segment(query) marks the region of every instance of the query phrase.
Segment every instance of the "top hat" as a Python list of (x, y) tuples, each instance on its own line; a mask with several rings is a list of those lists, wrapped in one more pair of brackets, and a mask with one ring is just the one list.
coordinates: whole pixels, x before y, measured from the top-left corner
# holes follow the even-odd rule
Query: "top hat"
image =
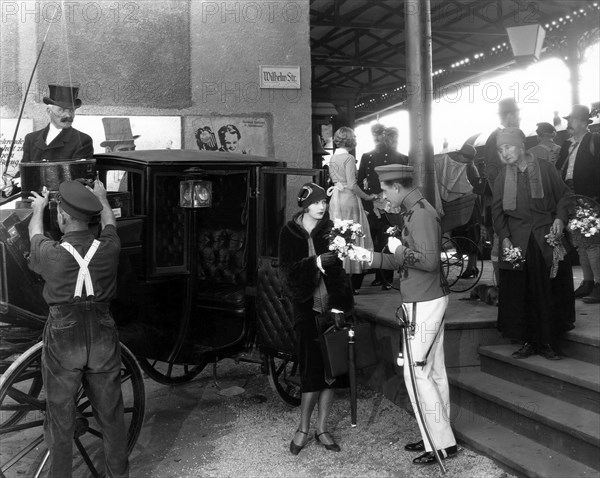
[(504, 114), (517, 112), (519, 110), (518, 106), (516, 102), (513, 98), (504, 98), (498, 102), (498, 115), (504, 115)]
[(48, 105), (55, 105), (64, 108), (71, 108), (76, 109), (80, 107), (82, 103), (81, 99), (77, 98), (79, 89), (78, 87), (56, 85), (48, 85), (49, 89), (49, 97), (43, 97), (43, 102)]
[(88, 222), (90, 218), (100, 213), (103, 209), (102, 204), (93, 192), (82, 184), (82, 182), (75, 180), (63, 181), (59, 186), (59, 205), (64, 211), (74, 218)]
[(99, 144), (101, 147), (105, 147), (111, 144), (127, 142), (132, 142), (141, 136), (139, 135), (132, 135), (132, 131), (129, 118), (124, 118), (106, 117), (102, 119), (106, 140)]
[(386, 165), (375, 167), (375, 171), (378, 175), (379, 181), (382, 182), (384, 181), (399, 180), (407, 178), (412, 178), (414, 169), (412, 166), (399, 164), (389, 164)]
[(587, 121), (588, 125), (593, 122), (590, 118), (590, 113), (588, 107), (584, 105), (573, 105), (571, 113), (567, 116), (562, 117), (568, 120), (572, 118), (578, 119), (582, 121)]

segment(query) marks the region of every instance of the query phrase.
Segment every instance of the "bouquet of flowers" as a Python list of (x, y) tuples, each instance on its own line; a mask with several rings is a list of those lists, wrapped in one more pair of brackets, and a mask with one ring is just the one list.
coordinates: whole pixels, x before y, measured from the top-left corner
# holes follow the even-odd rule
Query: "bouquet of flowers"
[(503, 259), (508, 262), (512, 264), (513, 268), (517, 268), (521, 266), (525, 261), (524, 257), (523, 257), (521, 248), (512, 246), (503, 249)]
[(557, 274), (558, 269), (559, 261), (564, 260), (567, 252), (562, 242), (563, 234), (556, 234), (551, 231), (545, 236), (546, 241), (553, 249), (553, 261), (550, 274), (550, 278), (555, 278)]
[(400, 238), (401, 236), (401, 228), (398, 226), (391, 226), (393, 227), (389, 227), (386, 231), (386, 234), (393, 237)]
[(578, 196), (576, 200), (575, 214), (568, 222), (567, 229), (571, 234), (574, 244), (578, 246), (582, 245), (600, 243), (600, 206), (592, 200), (586, 197)]
[(340, 260), (348, 257), (352, 259), (356, 257), (356, 253), (353, 249), (353, 246), (358, 238), (363, 237), (362, 226), (352, 220), (342, 220), (336, 219), (334, 221), (334, 225), (328, 237), (329, 241), (329, 250), (336, 252)]

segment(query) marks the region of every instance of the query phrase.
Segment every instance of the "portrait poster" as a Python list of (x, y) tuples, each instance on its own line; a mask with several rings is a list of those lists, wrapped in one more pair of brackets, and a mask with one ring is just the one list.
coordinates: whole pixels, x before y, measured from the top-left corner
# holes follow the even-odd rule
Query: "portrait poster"
[[(135, 150), (181, 149), (181, 116), (125, 116), (103, 115), (77, 115), (73, 124), (75, 128), (91, 136), (93, 140), (94, 153), (103, 153), (118, 145), (135, 144)], [(120, 148), (124, 150), (128, 148)]]
[[(33, 120), (21, 118), (15, 141), (8, 168), (6, 172), (9, 176), (13, 177), (19, 170), (19, 165), (23, 155), (23, 145), (25, 135), (33, 131)], [(0, 157), (0, 165), (2, 173), (4, 173), (8, 156), (18, 120), (15, 118), (0, 118), (0, 147), (2, 150)]]
[(250, 114), (248, 115), (227, 115), (193, 116), (185, 117), (185, 148), (215, 151), (224, 151), (232, 153), (256, 155), (270, 157), (274, 157), (274, 149), (272, 135), (272, 116), (268, 114)]

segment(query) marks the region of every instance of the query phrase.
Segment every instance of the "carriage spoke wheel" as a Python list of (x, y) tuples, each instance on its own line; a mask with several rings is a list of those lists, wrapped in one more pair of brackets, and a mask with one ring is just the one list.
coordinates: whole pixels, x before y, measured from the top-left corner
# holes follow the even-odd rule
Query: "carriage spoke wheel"
[[(468, 250), (477, 251), (477, 258), (474, 264), (478, 271), (476, 275), (468, 278), (457, 277), (457, 279), (451, 284), (449, 284), (451, 291), (459, 293), (468, 291), (474, 287), (479, 281), (483, 272), (483, 257), (479, 248), (475, 242), (465, 237), (459, 237), (464, 247)], [(462, 272), (466, 272), (468, 265), (468, 259), (467, 255), (463, 255), (463, 268)]]
[(152, 359), (142, 357), (138, 357), (140, 367), (154, 380), (162, 384), (171, 385), (188, 382), (202, 372), (209, 361), (204, 360), (196, 364), (178, 364)]
[[(23, 476), (39, 477), (47, 462), (48, 452), (44, 444), (43, 425), (46, 406), (45, 390), (42, 384), (41, 365), (42, 343), (40, 342), (23, 353), (6, 371), (0, 379), (0, 441), (2, 445), (0, 452), (0, 476), (8, 478)], [(73, 477), (99, 476), (104, 469), (102, 447), (102, 435), (100, 427), (94, 418), (91, 404), (82, 387), (76, 399), (77, 407), (76, 428), (74, 438)], [(134, 356), (126, 347), (122, 345), (121, 379), (125, 419), (128, 435), (128, 452), (131, 453), (141, 431), (145, 409), (145, 392), (142, 374)]]
[(457, 246), (453, 239), (449, 238), (444, 240), (443, 239), (441, 250), (441, 261), (442, 271), (447, 281), (448, 285), (452, 291), (452, 286), (458, 282), (460, 276), (466, 268), (466, 256), (461, 255), (458, 251)]
[(293, 359), (276, 357), (278, 356), (268, 355), (268, 377), (270, 385), (273, 389), (286, 404), (296, 407), (300, 405), (301, 398), (300, 379), (298, 362)]

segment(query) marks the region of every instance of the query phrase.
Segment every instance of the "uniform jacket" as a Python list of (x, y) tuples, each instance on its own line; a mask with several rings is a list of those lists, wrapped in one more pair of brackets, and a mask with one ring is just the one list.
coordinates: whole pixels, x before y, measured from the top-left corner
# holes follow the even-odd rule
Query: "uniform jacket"
[[(573, 189), (576, 194), (584, 195), (600, 202), (600, 135), (587, 132), (583, 137), (577, 151), (573, 173)], [(561, 171), (561, 177), (565, 179), (568, 166), (569, 149), (572, 141), (567, 139), (563, 144), (556, 164), (556, 168)]]
[[(392, 151), (383, 144), (373, 150), (362, 155), (357, 176), (357, 184), (366, 194), (378, 194), (382, 191), (378, 175), (375, 171), (375, 167), (390, 164), (408, 164), (408, 157), (396, 151)], [(364, 209), (370, 213), (373, 211), (373, 201), (363, 201)]]
[[(281, 229), (279, 241), (279, 274), (285, 293), (292, 301), (312, 308), (313, 300), (313, 294), (319, 283), (321, 272), (317, 266), (317, 257), (308, 255), (308, 232), (296, 221), (302, 213), (299, 213)], [(335, 265), (328, 267), (323, 275), (329, 298), (329, 307), (345, 311), (349, 311), (353, 306), (353, 295), (349, 280), (345, 272), (341, 261), (336, 261)], [(329, 252), (329, 241), (328, 236), (333, 225), (327, 216), (316, 225), (311, 234), (317, 255)]]
[[(553, 248), (548, 245), (544, 236), (548, 234), (555, 218), (560, 218), (566, 225), (568, 221), (569, 205), (572, 194), (551, 163), (536, 158), (540, 172), (544, 194), (543, 198), (530, 198), (529, 183), (525, 173), (517, 172), (517, 198), (516, 209), (505, 211), (503, 205), (504, 184), (506, 173), (506, 169), (501, 170), (494, 185), (492, 208), (493, 225), (501, 243), (506, 238), (510, 239), (514, 247), (519, 247), (526, 259), (526, 253), (530, 235), (533, 235), (542, 253), (547, 265), (552, 265)], [(499, 264), (501, 268), (513, 268), (512, 264), (501, 260)]]
[(35, 162), (40, 162), (44, 160), (52, 162), (75, 159), (86, 159), (91, 158), (94, 152), (92, 137), (71, 127), (62, 130), (56, 138), (47, 146), (45, 142), (49, 129), (49, 124), (41, 130), (35, 131), (26, 135), (24, 141), (22, 163)]
[(372, 268), (392, 270), (400, 268), (400, 290), (403, 302), (423, 302), (439, 298), (449, 294), (447, 283), (441, 272), (441, 223), (437, 212), (423, 197), (416, 188), (405, 199), (402, 206), (405, 210), (404, 217), (404, 224), (401, 235), (402, 245), (397, 248), (394, 254), (387, 254), (374, 252), (372, 264)]

